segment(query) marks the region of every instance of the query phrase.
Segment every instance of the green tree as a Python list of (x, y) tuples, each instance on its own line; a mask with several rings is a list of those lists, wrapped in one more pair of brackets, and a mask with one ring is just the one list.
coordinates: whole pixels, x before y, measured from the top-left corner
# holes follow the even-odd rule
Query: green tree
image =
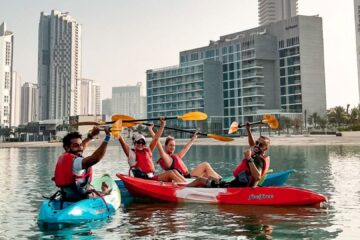
[(308, 118), (310, 124), (314, 124), (315, 129), (316, 128), (319, 121), (320, 117), (317, 112), (315, 112), (309, 116), (309, 120)]
[(292, 119), (284, 116), (280, 116), (279, 119), (279, 128), (282, 129), (287, 129), (287, 134), (289, 134), (289, 130), (292, 125)]
[(347, 117), (346, 111), (345, 111), (344, 107), (340, 106), (337, 106), (337, 107), (330, 109), (327, 114), (328, 116), (329, 123), (335, 124), (339, 127), (345, 123), (346, 123)]
[(318, 121), (320, 128), (324, 131), (327, 126), (328, 122), (327, 118), (325, 117), (320, 117)]

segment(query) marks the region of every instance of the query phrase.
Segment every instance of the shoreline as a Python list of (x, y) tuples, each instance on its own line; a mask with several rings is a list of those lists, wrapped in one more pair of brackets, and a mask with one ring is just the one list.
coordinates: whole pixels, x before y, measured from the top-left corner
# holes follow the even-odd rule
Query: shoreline
[[(271, 135), (270, 138), (272, 146), (309, 146), (332, 145), (337, 145), (360, 146), (360, 133), (351, 133), (349, 134), (343, 134), (343, 136), (339, 137), (332, 135), (299, 135), (283, 136)], [(0, 142), (0, 148), (11, 148), (46, 147), (62, 147), (62, 142), (49, 142), (44, 141), (40, 142)], [(241, 146), (246, 146), (248, 145), (246, 136), (238, 137), (237, 135), (232, 142), (223, 142), (215, 140), (211, 138), (198, 138), (194, 143), (194, 145), (218, 145)], [(177, 143), (181, 144), (185, 144), (190, 139), (176, 139)], [(118, 146), (118, 142), (116, 140), (112, 140), (109, 145), (112, 146)], [(93, 141), (97, 144), (101, 143), (102, 139), (96, 139)], [(258, 138), (258, 134), (254, 134), (254, 138)], [(146, 138), (148, 144), (150, 142), (150, 138)], [(165, 138), (161, 138), (162, 144), (165, 140)]]

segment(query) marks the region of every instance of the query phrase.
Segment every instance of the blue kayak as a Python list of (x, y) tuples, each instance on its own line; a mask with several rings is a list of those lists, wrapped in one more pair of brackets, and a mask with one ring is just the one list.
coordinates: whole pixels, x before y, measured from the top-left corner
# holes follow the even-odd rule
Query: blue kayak
[[(283, 186), (286, 182), (288, 179), (289, 175), (296, 171), (293, 169), (283, 171), (274, 173), (270, 173), (266, 175), (265, 179), (258, 185), (262, 186)], [(130, 192), (127, 189), (124, 184), (122, 180), (118, 179), (119, 180), (115, 180), (116, 183), (121, 192), (122, 199), (123, 198), (128, 198), (132, 197)], [(233, 177), (229, 177), (224, 179), (225, 181), (229, 181), (233, 180)]]
[(64, 224), (77, 224), (91, 221), (104, 219), (115, 213), (116, 210), (120, 207), (121, 199), (120, 191), (115, 182), (109, 175), (105, 174), (102, 177), (94, 179), (91, 183), (97, 191), (101, 192), (101, 186), (104, 181), (107, 184), (111, 190), (109, 194), (106, 195), (102, 198), (98, 197), (86, 199), (76, 202), (67, 202), (60, 199), (46, 200), (41, 205), (38, 216), (38, 225), (41, 227), (55, 226), (56, 225), (61, 226)]
[(285, 185), (286, 181), (287, 181), (290, 174), (295, 172), (295, 170), (293, 169), (283, 171), (274, 173), (270, 173), (266, 175), (265, 180), (261, 183), (259, 184), (262, 186), (281, 186)]

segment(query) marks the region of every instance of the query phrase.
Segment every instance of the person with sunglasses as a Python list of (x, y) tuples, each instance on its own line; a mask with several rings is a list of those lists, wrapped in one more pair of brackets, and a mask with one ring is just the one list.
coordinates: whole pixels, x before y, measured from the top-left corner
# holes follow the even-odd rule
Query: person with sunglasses
[[(198, 165), (190, 171), (188, 169), (186, 165), (182, 159), (190, 149), (193, 143), (197, 139), (197, 135), (195, 132), (192, 137), (178, 153), (175, 153), (176, 143), (174, 137), (168, 136), (165, 141), (165, 147), (164, 149), (159, 140), (157, 146), (160, 154), (160, 158), (157, 162), (163, 170), (177, 170), (184, 178), (201, 177), (210, 178), (215, 181), (218, 182), (222, 177), (213, 169), (209, 163), (203, 162)], [(153, 131), (153, 125), (149, 125), (148, 130), (153, 137), (155, 134)]]
[(252, 135), (250, 125), (248, 122), (246, 125), (246, 129), (248, 136), (248, 141), (251, 148), (244, 152), (244, 157), (240, 164), (234, 169), (233, 174), (235, 178), (232, 182), (228, 183), (230, 187), (256, 187), (261, 178), (267, 174), (269, 168), (270, 162), (270, 158), (264, 155), (269, 148), (270, 144), (270, 139), (265, 136), (260, 136), (255, 142)]
[(178, 173), (177, 171), (173, 170), (168, 171), (155, 175), (155, 169), (152, 157), (152, 154), (161, 135), (162, 134), (166, 124), (165, 118), (160, 116), (160, 127), (156, 134), (153, 137), (151, 142), (147, 148), (145, 138), (142, 134), (137, 134), (134, 139), (134, 148), (130, 148), (120, 134), (119, 141), (123, 150), (128, 159), (128, 163), (130, 167), (129, 173), (132, 172), (134, 177), (146, 179), (157, 180), (165, 182), (169, 182), (182, 183), (186, 182), (185, 178)]
[[(63, 147), (65, 152), (61, 154), (56, 163), (55, 172), (53, 179), (57, 187), (60, 187), (63, 201), (77, 201), (88, 198), (90, 194), (91, 187), (90, 183), (92, 179), (92, 166), (98, 163), (103, 157), (106, 151), (108, 143), (110, 140), (110, 132), (109, 127), (105, 127), (106, 138), (93, 154), (87, 157), (83, 157), (83, 152), (93, 138), (95, 136), (99, 134), (100, 129), (95, 126), (83, 141), (81, 133), (76, 132), (72, 132), (66, 135), (63, 139)], [(107, 192), (108, 188), (105, 183), (102, 187), (102, 192)]]

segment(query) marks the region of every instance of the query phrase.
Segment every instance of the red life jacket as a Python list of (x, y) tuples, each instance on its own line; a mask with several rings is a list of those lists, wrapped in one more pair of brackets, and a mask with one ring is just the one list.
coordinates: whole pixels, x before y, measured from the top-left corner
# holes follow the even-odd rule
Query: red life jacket
[(89, 183), (92, 179), (92, 169), (91, 167), (87, 169), (86, 173), (85, 173), (81, 175), (74, 175), (73, 172), (73, 164), (74, 160), (77, 156), (73, 154), (66, 152), (59, 156), (55, 169), (55, 174), (53, 178), (57, 187), (67, 187), (71, 186), (75, 184), (75, 180), (79, 178), (84, 178), (84, 179), (88, 177), (88, 178)]
[(153, 165), (152, 157), (152, 153), (149, 148), (144, 148), (144, 150), (142, 151), (137, 151), (132, 149), (132, 151), (134, 151), (136, 155), (136, 165), (131, 168), (137, 168), (141, 170), (142, 172), (147, 173), (151, 173), (155, 172), (154, 163)]
[(179, 170), (183, 176), (185, 176), (189, 174), (189, 173), (188, 169), (183, 161), (179, 156), (175, 154), (171, 154), (170, 157), (172, 158), (172, 162), (170, 166), (166, 166), (164, 159), (160, 158), (158, 161), (158, 162), (162, 169), (166, 170), (170, 170), (175, 169)]
[[(244, 158), (240, 164), (235, 168), (233, 172), (233, 176), (236, 178), (241, 172), (245, 171), (250, 173), (250, 170), (247, 163), (248, 159), (246, 159)], [(262, 170), (261, 177), (265, 176), (265, 175), (268, 171), (270, 163), (270, 159), (269, 156), (260, 156), (264, 163), (264, 168)]]

